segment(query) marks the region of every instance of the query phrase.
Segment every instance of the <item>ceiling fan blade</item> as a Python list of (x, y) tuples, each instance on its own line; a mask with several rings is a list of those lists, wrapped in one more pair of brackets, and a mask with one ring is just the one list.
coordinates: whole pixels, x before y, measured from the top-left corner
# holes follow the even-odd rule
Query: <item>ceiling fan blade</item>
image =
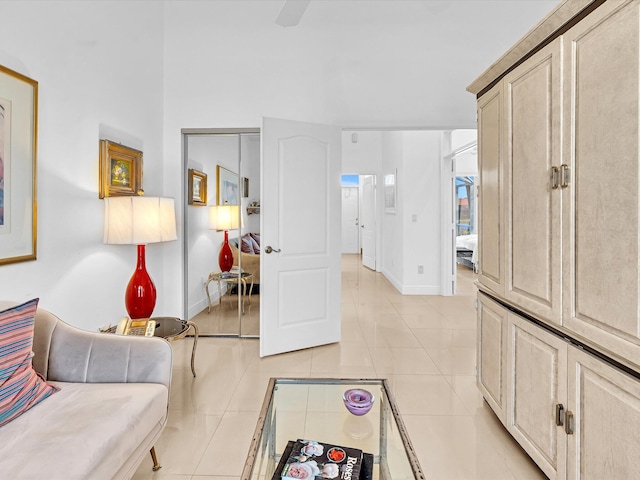
[(276, 20), (277, 24), (285, 27), (298, 25), (299, 22), (307, 8), (311, 0), (286, 0)]

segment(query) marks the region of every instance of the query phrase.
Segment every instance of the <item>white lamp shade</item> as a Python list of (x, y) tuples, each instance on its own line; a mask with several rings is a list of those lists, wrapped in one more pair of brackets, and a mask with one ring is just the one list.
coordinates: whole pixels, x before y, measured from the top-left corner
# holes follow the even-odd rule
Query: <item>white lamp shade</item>
[(121, 197), (108, 197), (104, 199), (105, 205), (104, 244), (145, 244), (177, 240), (174, 198), (131, 196), (123, 196)]
[(238, 205), (218, 205), (209, 207), (209, 228), (219, 230), (234, 230), (241, 227), (240, 208)]

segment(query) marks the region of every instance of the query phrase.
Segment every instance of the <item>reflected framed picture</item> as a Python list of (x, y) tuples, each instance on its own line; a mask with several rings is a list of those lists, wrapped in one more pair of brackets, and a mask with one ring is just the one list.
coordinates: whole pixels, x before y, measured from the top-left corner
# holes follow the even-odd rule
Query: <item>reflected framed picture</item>
[(143, 152), (131, 148), (108, 140), (100, 139), (100, 148), (99, 185), (99, 198), (115, 196), (127, 196), (140, 195), (142, 191), (142, 172)]
[(0, 65), (0, 265), (35, 260), (36, 256), (37, 235), (36, 171), (37, 118), (38, 82)]
[(242, 177), (242, 197), (244, 198), (248, 198), (249, 194), (249, 178), (245, 177)]
[(196, 206), (207, 206), (207, 174), (193, 169), (188, 169), (188, 204)]
[(394, 173), (388, 174), (384, 176), (384, 207), (385, 213), (390, 214), (396, 214), (397, 192), (397, 187), (396, 183), (397, 173), (397, 168)]
[(217, 205), (224, 205), (226, 201), (230, 205), (239, 205), (240, 195), (239, 182), (239, 178), (238, 174), (234, 173), (219, 165), (217, 167)]

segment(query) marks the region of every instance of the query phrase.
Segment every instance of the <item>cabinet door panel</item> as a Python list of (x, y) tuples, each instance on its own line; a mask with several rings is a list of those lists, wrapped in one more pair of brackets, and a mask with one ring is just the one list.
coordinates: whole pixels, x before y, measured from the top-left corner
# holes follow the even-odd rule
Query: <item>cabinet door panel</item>
[(506, 422), (505, 410), (506, 390), (505, 386), (506, 348), (506, 328), (507, 310), (484, 295), (478, 294), (478, 324), (477, 333), (478, 337), (477, 360), (477, 383), (485, 399), (504, 425)]
[(565, 309), (563, 321), (566, 327), (640, 366), (639, 244), (640, 232), (638, 201), (639, 173), (639, 142), (640, 4), (636, 2), (607, 2), (568, 32), (565, 39), (565, 72), (568, 149), (567, 157), (572, 157), (573, 171), (571, 186), (564, 191), (567, 230), (566, 255)]
[(505, 78), (507, 143), (505, 186), (507, 202), (506, 217), (507, 247), (506, 266), (506, 297), (521, 307), (548, 320), (560, 323), (561, 312), (560, 305), (561, 294), (560, 283), (560, 189), (552, 189), (550, 178), (552, 166), (561, 166), (560, 126), (561, 92), (560, 53), (561, 39), (557, 39), (512, 72)]
[(566, 343), (560, 338), (555, 336), (510, 312), (508, 319), (508, 346), (509, 356), (507, 369), (508, 373), (507, 426), (510, 432), (550, 479), (564, 478), (565, 472), (566, 437), (562, 428), (556, 425), (555, 416), (556, 404), (566, 404)]
[(504, 278), (502, 226), (503, 222), (502, 218), (503, 208), (501, 145), (502, 90), (500, 84), (484, 95), (478, 102), (479, 192), (479, 227), (478, 231), (479, 239), (479, 265), (478, 269), (479, 281), (497, 293), (504, 294)]
[(640, 464), (637, 459), (640, 448), (640, 381), (627, 375), (573, 347), (569, 347), (569, 406), (575, 418), (574, 434), (568, 436), (568, 479), (640, 479)]

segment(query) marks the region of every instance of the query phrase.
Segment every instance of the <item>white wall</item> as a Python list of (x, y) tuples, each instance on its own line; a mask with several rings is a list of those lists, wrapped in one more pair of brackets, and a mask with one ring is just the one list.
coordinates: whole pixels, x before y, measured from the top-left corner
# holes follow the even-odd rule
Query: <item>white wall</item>
[[(451, 144), (450, 149), (454, 152), (464, 147), (473, 143), (477, 143), (477, 131), (474, 127), (473, 129), (456, 129), (451, 132)], [(449, 151), (444, 153), (450, 153)]]
[[(381, 172), (382, 162), (382, 132), (378, 131), (357, 131), (343, 130), (342, 135), (342, 170), (344, 174), (373, 174)], [(355, 133), (357, 141), (353, 142), (352, 137)]]
[[(440, 294), (442, 289), (441, 280), (442, 233), (441, 216), (441, 150), (440, 141), (442, 131), (402, 131), (402, 132), (383, 132), (383, 175), (396, 171), (397, 205), (395, 214), (382, 213), (382, 272), (402, 294)], [(418, 273), (418, 265), (423, 266), (423, 274)]]
[[(459, 129), (451, 131), (451, 144), (450, 151), (444, 152), (445, 154), (452, 153), (464, 148), (464, 151), (455, 155), (455, 167), (457, 176), (476, 176), (478, 173), (477, 150), (477, 129)], [(472, 148), (465, 148), (475, 144), (476, 146)]]
[[(402, 223), (403, 237), (402, 242), (403, 260), (403, 269), (402, 294), (427, 294), (436, 295), (441, 293), (441, 271), (442, 265), (441, 224), (442, 199), (441, 186), (441, 148), (440, 141), (442, 131), (414, 131), (412, 132), (403, 132), (403, 151), (402, 166), (399, 170), (398, 188), (402, 195)], [(418, 273), (418, 265), (423, 265), (423, 274)]]
[(403, 225), (402, 220), (404, 213), (404, 205), (403, 201), (405, 190), (399, 186), (404, 183), (403, 152), (403, 132), (382, 132), (382, 177), (378, 183), (378, 197), (383, 201), (384, 175), (397, 173), (396, 183), (397, 187), (397, 201), (395, 214), (385, 213), (383, 204), (381, 205), (382, 241), (382, 262), (381, 271), (398, 290), (402, 290), (404, 272), (403, 263)]
[[(1, 1), (0, 6), (0, 64), (39, 81), (39, 127), (37, 161), (38, 184), (37, 197), (38, 212), (37, 261), (0, 266), (0, 298), (20, 301), (40, 296), (40, 304), (68, 322), (89, 330), (118, 321), (124, 313), (124, 290), (135, 267), (136, 246), (103, 245), (103, 201), (98, 198), (99, 138), (107, 138), (144, 151), (144, 171), (143, 186), (147, 195), (163, 195), (163, 75), (162, 66), (163, 44), (163, 10), (161, 4), (145, 2), (101, 2)], [(157, 311), (163, 313), (166, 288), (163, 275), (163, 243), (147, 247), (147, 268), (158, 289)]]

